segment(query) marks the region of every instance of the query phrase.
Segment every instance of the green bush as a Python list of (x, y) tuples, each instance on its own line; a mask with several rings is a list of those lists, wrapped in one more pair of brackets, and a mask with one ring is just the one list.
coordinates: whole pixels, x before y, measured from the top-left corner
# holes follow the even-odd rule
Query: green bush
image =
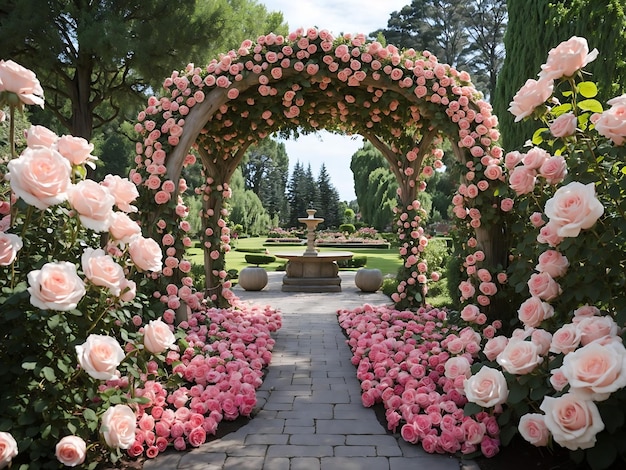
[(390, 297), (391, 297), (391, 295), (397, 291), (398, 281), (397, 279), (393, 278), (385, 278), (382, 285), (381, 289), (384, 294)]
[(250, 254), (246, 254), (245, 257), (246, 262), (257, 265), (265, 264), (269, 264), (275, 261), (276, 257), (272, 255), (262, 254), (256, 254), (252, 253)]
[(346, 233), (351, 234), (355, 232), (356, 230), (356, 228), (354, 224), (341, 224), (339, 227), (339, 231), (343, 232), (341, 233)]
[(359, 268), (364, 267), (367, 263), (367, 255), (355, 255), (350, 259), (338, 260), (337, 263), (340, 268)]

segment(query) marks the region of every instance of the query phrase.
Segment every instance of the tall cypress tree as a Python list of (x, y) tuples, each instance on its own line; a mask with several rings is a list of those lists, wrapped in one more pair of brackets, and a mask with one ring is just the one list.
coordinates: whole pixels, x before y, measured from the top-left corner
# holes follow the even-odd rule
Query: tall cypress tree
[(319, 195), (319, 207), (315, 207), (318, 211), (316, 215), (325, 219), (321, 228), (337, 228), (341, 223), (342, 218), (339, 209), (340, 202), (338, 192), (331, 182), (326, 166), (322, 164), (317, 180), (317, 184)]

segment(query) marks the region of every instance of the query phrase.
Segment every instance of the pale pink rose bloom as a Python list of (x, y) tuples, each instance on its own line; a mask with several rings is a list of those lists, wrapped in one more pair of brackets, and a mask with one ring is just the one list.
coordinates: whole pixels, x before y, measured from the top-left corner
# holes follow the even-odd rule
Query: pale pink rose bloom
[(573, 311), (574, 317), (573, 322), (575, 323), (581, 319), (585, 317), (597, 316), (601, 314), (600, 310), (597, 307), (586, 304)]
[(36, 77), (35, 73), (25, 68), (11, 60), (5, 61), (0, 59), (0, 92), (7, 92), (16, 94), (22, 103), (29, 105), (38, 105), (44, 108), (43, 90), (38, 79)]
[(475, 321), (480, 313), (480, 312), (479, 308), (475, 305), (473, 305), (469, 304), (471, 305), (466, 305), (462, 310), (460, 314), (461, 317), (464, 321), (471, 322)]
[(44, 147), (37, 147), (33, 148), (26, 148), (19, 157), (8, 162), (8, 172), (6, 176), (10, 181), (11, 188), (17, 196), (21, 198), (28, 204), (44, 210), (53, 205), (59, 204), (67, 199), (67, 191), (71, 184), (71, 166), (68, 160), (54, 150)]
[(30, 301), (33, 306), (45, 310), (68, 311), (74, 309), (85, 294), (85, 288), (83, 280), (77, 274), (75, 264), (68, 262), (57, 262), (55, 263), (47, 263), (39, 270), (30, 271), (27, 276), (29, 285), (28, 290), (30, 294)]
[(101, 249), (95, 249), (89, 247), (84, 250), (81, 260), (82, 269), (87, 279), (94, 285), (107, 288), (113, 296), (119, 296), (121, 292), (121, 283), (125, 278), (124, 271), (121, 265), (116, 262), (111, 256), (107, 254)]
[(58, 461), (66, 466), (74, 467), (84, 463), (86, 455), (86, 444), (84, 440), (77, 436), (65, 436), (56, 444), (55, 451), (55, 455)]
[(524, 154), (523, 154), (518, 151), (510, 151), (512, 152), (508, 152), (505, 156), (504, 163), (506, 168), (510, 170), (511, 170), (515, 167), (523, 160), (524, 156)]
[(104, 180), (100, 184), (108, 188), (115, 199), (115, 203), (122, 212), (136, 212), (138, 208), (130, 204), (136, 200), (139, 195), (136, 185), (126, 178), (122, 178), (117, 175), (112, 175), (110, 174), (105, 176)]
[(104, 232), (109, 230), (115, 200), (108, 189), (91, 180), (83, 180), (68, 188), (68, 200), (71, 206), (78, 214), (81, 222), (85, 227), (98, 232)]
[(544, 302), (539, 298), (533, 296), (522, 303), (518, 311), (518, 317), (523, 324), (527, 327), (537, 327), (545, 320), (552, 317), (554, 314), (554, 308), (546, 302)]
[(509, 186), (515, 191), (517, 195), (520, 195), (532, 192), (534, 189), (536, 181), (536, 171), (525, 166), (518, 166), (513, 169), (509, 176)]
[(114, 240), (118, 240), (124, 243), (129, 243), (133, 237), (141, 235), (141, 227), (124, 212), (113, 212), (111, 216), (111, 223), (109, 229), (109, 231)]
[(569, 262), (567, 258), (559, 252), (555, 250), (547, 250), (539, 256), (538, 263), (535, 268), (539, 272), (543, 272), (547, 273), (554, 278), (563, 276), (566, 272), (569, 266)]
[(489, 361), (492, 361), (496, 359), (498, 355), (502, 352), (510, 340), (505, 336), (500, 335), (495, 337), (488, 340), (483, 349), (483, 352)]
[(539, 81), (532, 79), (528, 79), (522, 88), (518, 91), (509, 105), (508, 111), (512, 113), (515, 117), (515, 122), (521, 121), (524, 118), (531, 115), (536, 108), (544, 103), (551, 95), (553, 91), (553, 81), (549, 79), (540, 79)]
[(554, 137), (565, 137), (573, 135), (575, 133), (577, 126), (577, 117), (573, 113), (569, 112), (570, 113), (565, 113), (556, 118), (550, 125), (550, 131)]
[(559, 236), (557, 233), (559, 226), (554, 222), (551, 221), (541, 227), (539, 234), (537, 236), (537, 240), (539, 243), (543, 243), (547, 244), (552, 247), (555, 247), (563, 241), (563, 237)]
[(550, 383), (556, 391), (562, 391), (568, 384), (567, 378), (563, 374), (561, 369), (559, 368), (551, 370)]
[(169, 326), (161, 320), (157, 319), (149, 322), (149, 324), (144, 327), (144, 345), (146, 349), (154, 354), (159, 354), (175, 347), (176, 339)]
[(92, 377), (99, 380), (109, 380), (117, 378), (118, 374), (117, 368), (125, 356), (124, 352), (115, 338), (104, 335), (90, 334), (84, 344), (75, 347), (80, 366), (84, 370)]
[(585, 345), (597, 340), (607, 337), (613, 337), (617, 335), (619, 328), (615, 321), (609, 316), (592, 316), (590, 317), (586, 317), (574, 322), (581, 336), (581, 344)]
[(539, 147), (532, 147), (523, 158), (522, 162), (525, 167), (530, 169), (537, 170), (549, 159), (550, 155), (547, 151)]
[(626, 94), (608, 101), (608, 105), (612, 105), (610, 109), (605, 111), (599, 116), (595, 122), (595, 127), (599, 134), (611, 140), (616, 145), (622, 145), (626, 140)]
[(546, 202), (545, 209), (545, 213), (553, 224), (554, 223), (558, 226), (557, 235), (561, 237), (577, 237), (581, 229), (587, 229), (592, 227), (600, 216), (604, 213), (604, 207), (596, 197), (594, 184), (590, 183), (586, 185), (579, 182), (574, 181), (565, 186), (559, 188), (555, 193), (553, 197)]
[(563, 156), (552, 156), (545, 161), (539, 169), (539, 173), (546, 181), (549, 184), (555, 185), (563, 181), (567, 173), (567, 165)]
[(535, 329), (531, 335), (531, 342), (538, 346), (538, 351), (539, 355), (544, 356), (548, 353), (551, 344), (552, 334), (548, 331), (541, 329)]
[(518, 428), (520, 434), (526, 441), (535, 446), (539, 447), (546, 446), (549, 440), (550, 434), (545, 422), (545, 416), (537, 413), (529, 413), (521, 416)]
[(600, 344), (596, 342), (592, 342), (566, 355), (561, 368), (563, 374), (567, 379), (570, 385), (570, 392), (594, 401), (602, 401), (608, 399), (610, 394), (626, 386), (626, 349), (622, 342), (610, 342), (606, 344)]
[(505, 377), (500, 370), (485, 366), (480, 369), (480, 371), (465, 381), (464, 387), (464, 391), (468, 401), (475, 403), (483, 407), (488, 408), (505, 403), (508, 397), (508, 388)]
[(133, 262), (140, 270), (145, 271), (159, 272), (162, 268), (162, 262), (163, 256), (160, 245), (157, 242), (150, 238), (145, 238), (142, 236), (136, 236), (131, 241), (129, 245), (129, 253)]
[(7, 432), (0, 431), (0, 468), (4, 468), (11, 463), (12, 459), (18, 455), (18, 449), (17, 442), (11, 434)]
[(59, 137), (54, 132), (43, 126), (37, 125), (31, 127), (25, 131), (26, 142), (28, 147), (42, 146), (50, 148), (55, 144)]
[(469, 378), (471, 374), (470, 368), (470, 364), (467, 358), (463, 356), (459, 356), (450, 358), (445, 362), (444, 369), (444, 373), (445, 377), (453, 380), (457, 377), (462, 376)]
[(597, 48), (590, 52), (589, 51), (587, 39), (575, 36), (573, 36), (568, 40), (563, 42), (549, 51), (546, 63), (541, 66), (541, 72), (537, 75), (543, 79), (558, 79), (562, 77), (568, 77), (572, 76), (579, 70), (595, 59), (598, 55)]
[(23, 243), (21, 238), (18, 235), (6, 233), (0, 231), (0, 266), (7, 266), (11, 264), (15, 259), (19, 250), (23, 247)]
[(553, 334), (549, 352), (567, 354), (576, 350), (580, 343), (581, 337), (580, 332), (576, 325), (572, 324), (565, 324)]
[(497, 356), (496, 361), (504, 370), (512, 374), (521, 375), (527, 374), (533, 371), (543, 360), (539, 353), (539, 347), (531, 341), (520, 340), (516, 339), (511, 339), (501, 353)]
[(105, 441), (109, 447), (114, 448), (127, 449), (135, 442), (136, 420), (134, 412), (128, 405), (115, 405), (108, 408), (102, 417), (100, 432), (103, 434)]
[(79, 165), (86, 164), (95, 169), (95, 164), (92, 162), (99, 159), (91, 154), (94, 148), (93, 144), (89, 143), (85, 138), (68, 135), (63, 135), (56, 142), (56, 147), (59, 153), (69, 160), (72, 165)]
[(531, 295), (535, 297), (538, 297), (543, 300), (548, 302), (553, 300), (561, 294), (562, 290), (560, 286), (546, 271), (542, 273), (533, 273), (530, 278), (527, 284)]
[(571, 393), (567, 393), (557, 398), (546, 396), (539, 408), (545, 413), (545, 422), (556, 443), (571, 450), (592, 448), (596, 442), (596, 434), (604, 429), (604, 425), (597, 407), (593, 402)]
[(136, 283), (131, 280), (123, 279), (120, 284), (121, 291), (120, 298), (123, 302), (129, 302), (133, 300), (136, 296)]

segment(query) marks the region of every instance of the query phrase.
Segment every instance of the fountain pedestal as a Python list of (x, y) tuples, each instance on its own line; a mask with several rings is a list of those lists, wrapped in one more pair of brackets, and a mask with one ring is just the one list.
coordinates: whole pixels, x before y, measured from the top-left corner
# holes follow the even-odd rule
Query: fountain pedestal
[(318, 252), (315, 247), (315, 227), (325, 219), (314, 217), (316, 210), (307, 209), (308, 217), (297, 219), (307, 225), (307, 248), (303, 254), (285, 253), (274, 253), (277, 257), (287, 259), (286, 274), (283, 278), (282, 291), (289, 292), (341, 292), (341, 279), (338, 274), (337, 260), (350, 259), (354, 254), (350, 252)]

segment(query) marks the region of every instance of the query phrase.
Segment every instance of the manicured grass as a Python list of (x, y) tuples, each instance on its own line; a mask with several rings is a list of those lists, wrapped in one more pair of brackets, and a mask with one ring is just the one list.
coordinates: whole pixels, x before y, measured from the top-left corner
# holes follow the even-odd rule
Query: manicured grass
[[(306, 246), (275, 246), (263, 247), (266, 237), (257, 237), (255, 238), (245, 238), (232, 242), (233, 249), (226, 255), (226, 269), (236, 269), (239, 271), (249, 265), (245, 260), (245, 256), (250, 250), (267, 249), (272, 256), (278, 253), (303, 253)], [(329, 248), (323, 247), (319, 251), (349, 251), (357, 255), (363, 255), (367, 256), (367, 263), (366, 268), (371, 269), (380, 269), (384, 276), (390, 274), (395, 275), (401, 263), (397, 248), (384, 249), (376, 248), (369, 249), (365, 248), (352, 249), (348, 250), (339, 248)], [(192, 248), (187, 251), (190, 261), (194, 264), (203, 265), (203, 256), (201, 248)], [(286, 260), (277, 258), (275, 262), (263, 266), (269, 271), (277, 269), (284, 264)]]

